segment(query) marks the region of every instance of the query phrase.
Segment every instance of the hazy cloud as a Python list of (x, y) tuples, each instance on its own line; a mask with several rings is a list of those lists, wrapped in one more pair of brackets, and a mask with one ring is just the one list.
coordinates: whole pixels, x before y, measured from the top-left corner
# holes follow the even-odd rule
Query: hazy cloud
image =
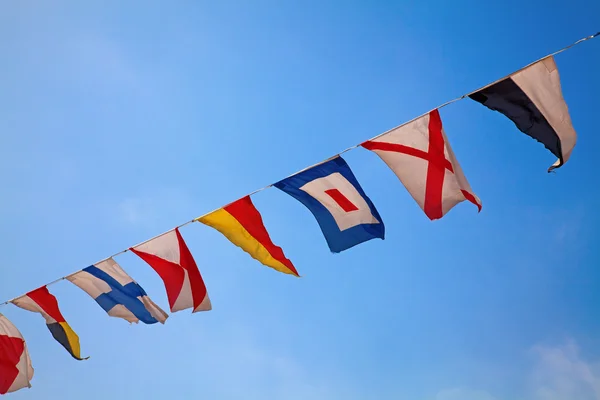
[[(586, 360), (582, 357), (578, 346), (575, 341), (569, 340), (565, 344), (556, 346), (538, 345), (534, 346), (530, 352), (533, 358), (533, 363), (530, 372), (524, 377), (525, 383), (525, 394), (521, 398), (529, 400), (600, 400), (600, 360)], [(500, 398), (482, 390), (461, 387), (445, 389), (436, 394), (435, 400), (501, 400)]]
[[(219, 337), (221, 345), (212, 346), (206, 351), (205, 360), (210, 364), (208, 381), (220, 394), (221, 398), (232, 399), (257, 400), (270, 399), (302, 400), (359, 399), (365, 398), (363, 393), (357, 393), (352, 383), (337, 378), (335, 371), (329, 371), (320, 366), (312, 366), (308, 368), (294, 359), (293, 352), (282, 349), (278, 351), (264, 345), (252, 332), (250, 327), (234, 324), (228, 332)], [(235, 376), (235, 384), (231, 385), (231, 376)], [(219, 343), (218, 339), (213, 343)]]
[(121, 200), (117, 205), (118, 224), (133, 225), (148, 227), (165, 222), (175, 220), (181, 222), (178, 214), (184, 214), (183, 218), (193, 217), (196, 208), (187, 192), (174, 188), (163, 188), (154, 190), (150, 193), (143, 193), (127, 197)]
[(452, 388), (450, 389), (445, 389), (441, 391), (436, 395), (435, 400), (498, 400), (486, 391), (467, 389), (469, 388)]
[(65, 49), (70, 56), (66, 61), (69, 68), (69, 72), (74, 76), (89, 82), (93, 81), (104, 83), (111, 83), (115, 85), (123, 85), (127, 87), (139, 87), (140, 83), (140, 72), (124, 49), (109, 39), (101, 36), (88, 35), (88, 36), (70, 38), (66, 44)]
[(600, 400), (600, 361), (587, 361), (582, 358), (577, 344), (573, 341), (568, 341), (565, 345), (553, 347), (538, 345), (531, 350), (536, 360), (532, 376), (532, 383), (534, 399), (539, 400)]

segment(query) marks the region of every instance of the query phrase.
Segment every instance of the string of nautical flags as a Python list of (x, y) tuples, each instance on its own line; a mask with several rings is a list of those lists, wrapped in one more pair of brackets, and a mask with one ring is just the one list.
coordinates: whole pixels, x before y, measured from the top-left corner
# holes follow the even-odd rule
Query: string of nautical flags
[[(200, 222), (215, 229), (259, 262), (280, 272), (300, 276), (281, 248), (273, 243), (260, 215), (251, 199), (252, 195), (272, 187), (283, 191), (307, 207), (316, 219), (331, 251), (338, 253), (372, 239), (385, 237), (385, 225), (374, 204), (364, 191), (342, 155), (358, 147), (374, 152), (389, 166), (430, 220), (440, 219), (456, 205), (466, 200), (481, 210), (482, 203), (469, 184), (451, 147), (445, 132), (439, 110), (467, 97), (509, 118), (519, 130), (544, 145), (558, 160), (549, 168), (549, 172), (564, 165), (571, 155), (577, 139), (562, 92), (559, 73), (553, 57), (578, 44), (599, 36), (599, 32), (582, 39), (481, 88), (445, 103), (407, 122), (267, 186), (263, 187), (223, 207), (184, 223), (170, 230), (0, 305), (11, 304), (42, 316), (50, 333), (75, 360), (82, 360), (79, 338), (60, 311), (58, 300), (49, 292), (48, 287), (63, 280), (68, 280), (92, 297), (109, 316), (123, 319), (131, 323), (165, 323), (169, 315), (152, 301), (144, 290), (113, 258), (130, 251), (148, 264), (163, 280), (171, 313), (191, 309), (192, 313), (211, 310), (211, 303), (200, 271), (180, 232), (180, 228), (194, 222)], [(33, 370), (26, 343), (18, 329), (0, 313), (0, 395), (30, 386)]]

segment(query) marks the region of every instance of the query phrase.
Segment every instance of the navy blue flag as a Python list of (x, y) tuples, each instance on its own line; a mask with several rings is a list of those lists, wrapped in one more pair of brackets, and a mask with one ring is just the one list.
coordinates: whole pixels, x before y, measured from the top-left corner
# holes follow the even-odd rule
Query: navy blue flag
[(549, 171), (562, 166), (570, 157), (577, 140), (577, 136), (572, 124), (567, 105), (563, 97), (562, 92), (559, 73), (553, 57), (547, 57), (508, 77), (468, 96), (490, 109), (501, 113), (510, 119), (519, 130), (541, 143), (559, 159), (550, 167)]

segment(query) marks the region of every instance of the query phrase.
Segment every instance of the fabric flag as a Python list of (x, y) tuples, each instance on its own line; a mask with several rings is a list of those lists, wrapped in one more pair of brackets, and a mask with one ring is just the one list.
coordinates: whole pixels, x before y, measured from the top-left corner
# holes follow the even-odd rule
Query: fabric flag
[(27, 387), (31, 387), (30, 381), (33, 377), (34, 372), (29, 355), (26, 344), (21, 334), (18, 330), (4, 315), (0, 314), (0, 394), (4, 394), (18, 390)]
[(55, 340), (59, 342), (71, 355), (74, 359), (83, 360), (90, 357), (81, 358), (79, 338), (66, 321), (60, 311), (57, 300), (48, 290), (45, 285), (20, 297), (12, 301), (13, 304), (23, 309), (41, 314), (46, 321), (47, 326)]
[(175, 312), (186, 309), (192, 308), (194, 312), (211, 310), (211, 304), (204, 281), (194, 259), (180, 233), (177, 228), (130, 250), (141, 258), (155, 270), (164, 282), (171, 311)]
[(432, 220), (442, 218), (452, 207), (465, 200), (472, 202), (481, 210), (481, 200), (473, 192), (452, 150), (444, 132), (438, 110), (434, 110), (428, 114), (400, 127), (394, 129), (375, 139), (362, 143), (362, 147), (375, 152), (393, 171), (425, 213)]
[(559, 159), (550, 167), (549, 171), (562, 166), (569, 158), (576, 143), (577, 136), (572, 124), (567, 105), (563, 97), (558, 69), (552, 55), (531, 65), (520, 71), (469, 96), (472, 99), (484, 105), (490, 109), (502, 113), (512, 121), (519, 130), (541, 143)]
[(137, 323), (141, 321), (146, 324), (164, 323), (169, 316), (149, 298), (143, 288), (128, 275), (113, 259), (109, 259), (88, 267), (77, 273), (67, 277), (68, 280), (86, 292), (112, 317), (122, 318), (131, 323)]
[(325, 237), (331, 251), (337, 253), (374, 238), (384, 239), (385, 229), (383, 222), (375, 207), (363, 190), (345, 160), (338, 156), (330, 160), (278, 182), (274, 186), (292, 196), (306, 206), (312, 213), (316, 219)]
[(252, 257), (263, 264), (283, 273), (299, 276), (294, 266), (289, 259), (286, 258), (281, 248), (273, 244), (265, 227), (261, 216), (259, 212), (253, 204), (249, 196), (247, 196), (205, 216), (195, 219), (202, 223), (212, 227), (220, 232), (234, 244), (246, 252)]

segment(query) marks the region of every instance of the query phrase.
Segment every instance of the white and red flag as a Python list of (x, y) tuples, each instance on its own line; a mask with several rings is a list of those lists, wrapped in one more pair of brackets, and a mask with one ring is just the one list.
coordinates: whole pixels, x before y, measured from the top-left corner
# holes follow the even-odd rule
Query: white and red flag
[(26, 344), (21, 334), (15, 326), (4, 316), (0, 313), (0, 394), (4, 394), (18, 390), (27, 387), (31, 387), (30, 382), (33, 377), (34, 372), (28, 352)]
[(425, 213), (432, 220), (442, 218), (451, 208), (462, 201), (467, 200), (474, 204), (481, 210), (481, 201), (473, 192), (451, 148), (444, 131), (438, 110), (434, 110), (428, 114), (400, 127), (394, 129), (375, 139), (362, 143), (361, 146), (376, 153), (393, 171)]
[(130, 250), (141, 258), (153, 268), (163, 280), (166, 290), (171, 312), (192, 308), (194, 312), (211, 310), (211, 304), (206, 287), (195, 261), (177, 228)]

